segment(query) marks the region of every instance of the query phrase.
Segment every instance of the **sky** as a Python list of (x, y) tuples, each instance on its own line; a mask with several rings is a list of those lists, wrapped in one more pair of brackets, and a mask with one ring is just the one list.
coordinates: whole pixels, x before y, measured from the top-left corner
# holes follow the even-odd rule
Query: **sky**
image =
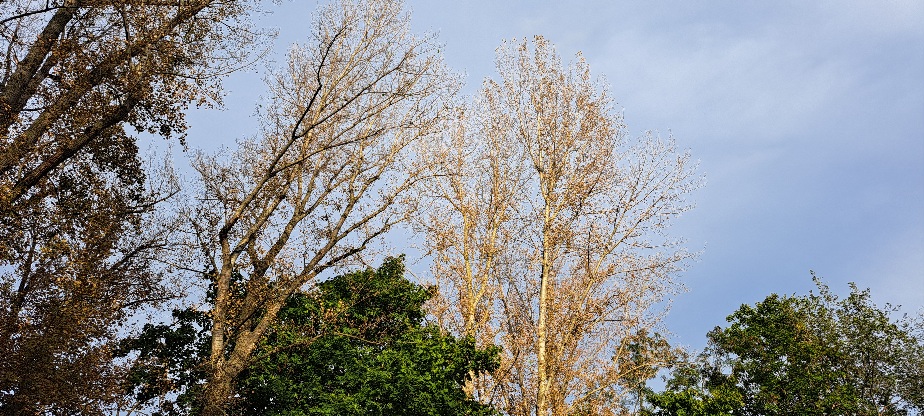
[[(811, 269), (839, 295), (849, 294), (848, 281), (871, 290), (874, 303), (900, 305), (907, 314), (924, 313), (924, 23), (924, 2), (917, 0), (778, 2), (748, 1), (564, 1), (408, 0), (416, 33), (436, 33), (449, 66), (466, 74), (465, 94), (474, 95), (485, 77), (495, 77), (494, 51), (503, 40), (544, 35), (567, 62), (580, 50), (595, 76), (604, 77), (634, 137), (649, 130), (672, 136), (698, 160), (707, 184), (689, 197), (696, 206), (676, 222), (669, 233), (686, 238), (688, 248), (702, 253), (679, 278), (687, 290), (674, 298), (665, 323), (677, 343), (695, 348), (703, 347), (706, 333), (742, 304), (758, 302), (771, 293), (804, 294), (813, 288)], [(256, 133), (255, 104), (266, 91), (261, 80), (266, 67), (282, 61), (290, 44), (307, 39), (316, 1), (292, 1), (266, 7), (271, 13), (259, 19), (258, 25), (279, 29), (268, 58), (255, 67), (228, 77), (224, 110), (194, 110), (190, 115), (189, 146), (194, 149), (233, 145), (234, 139)]]

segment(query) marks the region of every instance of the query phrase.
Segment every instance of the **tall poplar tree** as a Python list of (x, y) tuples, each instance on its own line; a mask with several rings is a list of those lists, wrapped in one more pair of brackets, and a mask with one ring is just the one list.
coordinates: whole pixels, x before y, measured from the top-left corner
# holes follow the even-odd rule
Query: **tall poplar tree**
[(504, 350), (501, 366), (491, 377), (476, 379), (468, 389), (484, 401), (496, 404), (510, 414), (618, 414), (636, 390), (636, 381), (670, 356), (671, 351), (652, 332), (660, 315), (652, 308), (677, 288), (674, 278), (690, 255), (677, 240), (665, 234), (670, 221), (690, 207), (683, 198), (700, 184), (689, 155), (676, 150), (672, 141), (649, 134), (632, 139), (604, 84), (594, 80), (582, 56), (566, 67), (547, 40), (538, 36), (531, 42), (510, 41), (497, 49), (498, 80), (487, 79), (475, 103), (463, 113), (455, 127), (430, 149), (437, 180), (430, 182), (429, 195), (435, 199), (430, 216), (420, 224), (427, 234), (442, 295), (434, 304), (433, 312), (447, 325), (486, 344), (497, 342)]

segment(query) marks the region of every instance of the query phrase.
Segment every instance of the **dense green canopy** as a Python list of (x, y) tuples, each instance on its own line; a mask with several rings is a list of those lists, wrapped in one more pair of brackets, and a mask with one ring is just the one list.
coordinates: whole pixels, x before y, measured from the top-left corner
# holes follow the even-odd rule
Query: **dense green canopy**
[(317, 296), (301, 294), (292, 297), (280, 315), (280, 321), (262, 344), (256, 355), (263, 357), (241, 375), (239, 391), (243, 399), (239, 407), (245, 414), (294, 415), (484, 415), (494, 413), (491, 409), (467, 397), (462, 387), (471, 372), (477, 373), (497, 368), (497, 349), (478, 350), (471, 339), (458, 339), (442, 334), (438, 327), (423, 322), (422, 304), (432, 296), (428, 290), (405, 279), (401, 259), (388, 259), (378, 270), (369, 269), (341, 276), (320, 284)]

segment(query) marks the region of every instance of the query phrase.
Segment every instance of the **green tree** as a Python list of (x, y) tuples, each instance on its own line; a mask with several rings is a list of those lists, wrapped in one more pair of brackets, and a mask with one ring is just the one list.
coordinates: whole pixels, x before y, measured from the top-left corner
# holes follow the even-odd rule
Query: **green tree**
[(432, 295), (429, 290), (405, 279), (401, 259), (391, 258), (378, 269), (348, 274), (319, 284), (318, 297), (302, 294), (291, 297), (280, 315), (280, 321), (262, 343), (256, 354), (261, 358), (242, 374), (238, 390), (244, 399), (240, 407), (248, 414), (389, 415), (430, 415), (493, 414), (491, 408), (468, 398), (463, 389), (470, 372), (478, 374), (495, 369), (498, 363), (497, 348), (476, 349), (472, 338), (457, 339), (441, 333), (439, 327), (424, 323), (423, 305)]
[[(316, 291), (298, 293), (290, 297), (280, 312), (279, 319), (263, 339), (254, 354), (254, 361), (236, 380), (238, 400), (233, 406), (234, 413), (280, 415), (342, 415), (357, 414), (418, 415), (495, 414), (492, 409), (468, 397), (462, 389), (469, 377), (497, 369), (499, 350), (495, 347), (478, 349), (471, 338), (458, 339), (442, 333), (438, 327), (424, 322), (423, 304), (432, 296), (431, 290), (406, 280), (401, 258), (390, 258), (377, 270), (369, 269), (339, 276), (319, 284)], [(200, 363), (208, 356), (209, 322), (202, 313), (188, 311), (176, 314), (173, 325), (147, 326), (142, 334), (126, 344), (126, 350), (138, 351), (140, 356), (129, 383), (138, 402), (152, 404), (165, 414), (197, 413), (195, 396), (200, 393), (205, 376)]]
[(819, 291), (805, 296), (781, 296), (774, 294), (754, 305), (743, 305), (726, 319), (731, 323), (727, 328), (717, 327), (708, 334), (709, 345), (696, 364), (676, 370), (664, 393), (650, 395), (648, 400), (657, 410), (648, 414), (715, 414), (702, 410), (710, 406), (721, 405), (722, 414), (749, 415), (907, 415), (911, 410), (924, 411), (924, 341), (913, 330), (918, 327), (906, 315), (892, 321), (899, 309), (890, 305), (880, 309), (871, 303), (869, 290), (860, 290), (852, 283), (850, 296), (840, 300), (819, 279), (815, 278)]
[(743, 397), (730, 376), (720, 373), (710, 374), (715, 368), (702, 361), (694, 363), (684, 363), (674, 369), (673, 376), (667, 383), (665, 391), (657, 394), (648, 393), (646, 400), (652, 406), (648, 409), (643, 409), (642, 415), (649, 416), (733, 416), (743, 405)]

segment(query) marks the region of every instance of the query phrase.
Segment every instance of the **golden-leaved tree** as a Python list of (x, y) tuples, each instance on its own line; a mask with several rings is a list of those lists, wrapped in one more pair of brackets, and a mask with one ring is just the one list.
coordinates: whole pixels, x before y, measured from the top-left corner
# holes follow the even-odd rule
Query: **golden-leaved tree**
[(400, 1), (380, 0), (357, 2), (345, 0), (326, 6), (315, 16), (309, 41), (290, 50), (287, 66), (270, 78), (271, 100), (261, 109), (262, 131), (254, 138), (240, 141), (237, 149), (226, 157), (202, 155), (194, 164), (200, 175), (199, 204), (191, 210), (193, 241), (203, 258), (202, 269), (214, 289), (214, 301), (209, 305), (212, 325), (210, 358), (206, 364), (207, 379), (202, 397), (202, 412), (207, 415), (223, 414), (234, 393), (233, 379), (250, 363), (257, 343), (271, 325), (288, 297), (324, 273), (354, 259), (394, 225), (404, 220), (417, 208), (415, 188), (428, 172), (414, 148), (442, 131), (459, 84), (457, 77), (447, 71), (431, 38), (411, 35), (408, 17)]
[(672, 142), (648, 133), (639, 139), (629, 139), (621, 114), (616, 111), (604, 85), (592, 79), (588, 66), (579, 55), (575, 63), (564, 67), (549, 41), (537, 36), (533, 42), (509, 42), (498, 48), (498, 81), (487, 79), (476, 101), (459, 116), (454, 128), (428, 149), (436, 179), (428, 182), (427, 195), (435, 200), (429, 215), (421, 222), (434, 260), (433, 271), (442, 295), (433, 305), (433, 311), (442, 324), (460, 334), (473, 336), (482, 344), (497, 343), (503, 347), (502, 367), (491, 376), (477, 379), (467, 387), (478, 398), (514, 415), (621, 414), (640, 382), (652, 377), (658, 365), (671, 358), (672, 350), (654, 331), (661, 315), (654, 307), (677, 289), (675, 277), (691, 254), (665, 232), (670, 221), (690, 207), (683, 198), (701, 183), (688, 154), (676, 151)]
[(221, 96), (220, 75), (244, 64), (258, 33), (251, 31), (246, 15), (251, 6), (245, 1), (10, 0), (0, 3), (0, 296), (0, 414), (100, 414), (116, 396), (120, 376), (110, 357), (111, 342), (128, 315), (138, 308), (157, 304), (166, 295), (152, 260), (166, 246), (168, 229), (152, 214), (154, 205), (177, 189), (169, 177), (158, 186), (138, 157), (137, 131), (181, 138), (184, 130), (183, 111), (190, 103), (214, 103)]

